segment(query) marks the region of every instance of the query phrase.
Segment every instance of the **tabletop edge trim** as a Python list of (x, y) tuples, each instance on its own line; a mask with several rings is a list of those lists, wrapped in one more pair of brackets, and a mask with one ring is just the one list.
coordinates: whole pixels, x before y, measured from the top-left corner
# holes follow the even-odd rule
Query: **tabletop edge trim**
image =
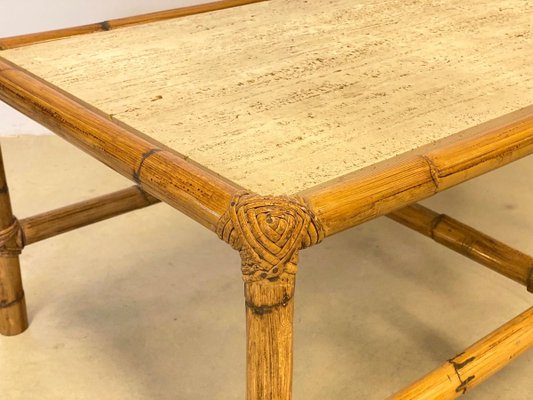
[(46, 31), (0, 38), (0, 51), (12, 49), (49, 41), (67, 38), (73, 36), (113, 30), (130, 26), (143, 24), (188, 16), (231, 8), (256, 3), (263, 2), (269, 0), (221, 0), (212, 2), (190, 6), (176, 8), (126, 17), (113, 19), (95, 23), (77, 26)]

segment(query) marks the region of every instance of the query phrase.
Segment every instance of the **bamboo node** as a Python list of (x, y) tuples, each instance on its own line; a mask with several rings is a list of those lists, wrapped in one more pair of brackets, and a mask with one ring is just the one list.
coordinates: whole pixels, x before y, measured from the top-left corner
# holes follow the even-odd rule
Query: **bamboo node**
[[(463, 380), (461, 374), (460, 370), (470, 363), (475, 360), (475, 357), (471, 357), (462, 362), (458, 362), (453, 359), (449, 360), (449, 362), (454, 368), (456, 374), (460, 382), (460, 384), (455, 390), (456, 393), (460, 393), (465, 394), (468, 388), (468, 384), (474, 379), (475, 379), (475, 375), (470, 376)], [(463, 354), (462, 353), (456, 357), (456, 358)]]
[(270, 305), (264, 305), (258, 306), (254, 304), (254, 303), (250, 301), (246, 301), (246, 307), (251, 310), (254, 314), (259, 315), (264, 315), (272, 313), (274, 310), (287, 307), (289, 305), (292, 298), (287, 295), (284, 295), (281, 301), (278, 303)]
[(455, 389), (455, 392), (458, 393), (462, 392), (462, 394), (465, 394), (468, 388), (468, 384), (473, 380), (475, 379), (475, 375), (471, 375), (473, 376), (470, 376)]
[(112, 29), (110, 24), (107, 20), (100, 23), (100, 26), (103, 31), (108, 31)]
[(17, 218), (14, 218), (13, 223), (8, 227), (0, 231), (0, 256), (5, 257), (14, 257), (20, 255), (24, 246), (24, 242), (23, 231), (19, 222)]
[(431, 178), (435, 187), (436, 192), (440, 191), (439, 190), (440, 184), (440, 172), (439, 170), (430, 158), (426, 156), (421, 156), (422, 159), (427, 163), (429, 170)]
[(142, 155), (141, 159), (137, 168), (133, 173), (132, 179), (138, 184), (141, 184), (141, 180), (140, 175), (141, 177), (141, 171), (147, 158), (156, 153), (162, 151), (161, 149), (157, 148), (153, 148), (148, 151), (142, 154)]
[(301, 198), (282, 196), (262, 196), (245, 192), (241, 192), (234, 196), (227, 211), (220, 219), (217, 228), (217, 233), (220, 238), (228, 243), (241, 254), (243, 279), (247, 282), (266, 280), (276, 281), (283, 274), (295, 274), (297, 270), (298, 250), (319, 243), (324, 237), (324, 231), (320, 223)]

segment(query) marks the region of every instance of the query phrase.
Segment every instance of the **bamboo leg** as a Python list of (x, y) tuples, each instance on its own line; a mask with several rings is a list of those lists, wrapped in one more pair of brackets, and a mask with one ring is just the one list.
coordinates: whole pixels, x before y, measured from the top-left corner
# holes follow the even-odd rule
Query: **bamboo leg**
[(285, 197), (262, 196), (246, 193), (240, 193), (233, 198), (227, 211), (219, 222), (217, 229), (218, 236), (229, 244), (241, 254), (246, 304), (247, 332), (247, 400), (290, 400), (292, 396), (293, 301), (299, 250), (321, 242), (324, 236), (323, 228), (314, 215), (300, 199)]
[(288, 400), (292, 398), (291, 391), (292, 385), (293, 321), (293, 302), (295, 275), (288, 275), (275, 282), (266, 281), (252, 282), (245, 283), (246, 312), (247, 328), (247, 400)]
[(22, 333), (28, 326), (26, 307), (23, 289), (18, 255), (22, 247), (20, 232), (20, 227), (12, 213), (11, 204), (5, 174), (2, 156), (0, 147), (0, 265), (0, 334), (10, 336)]

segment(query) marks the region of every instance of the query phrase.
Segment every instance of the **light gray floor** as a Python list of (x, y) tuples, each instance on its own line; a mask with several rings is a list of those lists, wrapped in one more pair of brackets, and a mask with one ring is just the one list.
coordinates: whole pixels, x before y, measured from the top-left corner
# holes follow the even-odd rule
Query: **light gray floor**
[[(24, 281), (32, 327), (21, 336), (0, 339), (0, 396), (3, 400), (208, 399), (243, 399), (244, 377), (244, 314), (238, 255), (216, 236), (169, 207), (161, 204), (29, 246), (22, 255)], [(295, 400), (381, 399), (429, 371), (532, 305), (533, 298), (524, 288), (476, 264), (383, 217), (325, 240), (323, 244), (302, 252), (297, 293), (295, 347)], [(2, 143), (15, 211), (19, 218), (124, 187), (131, 184), (56, 137), (3, 138)], [(423, 202), (529, 253), (533, 253), (533, 158), (528, 158)], [(531, 350), (464, 398), (528, 400), (533, 398), (533, 354)]]

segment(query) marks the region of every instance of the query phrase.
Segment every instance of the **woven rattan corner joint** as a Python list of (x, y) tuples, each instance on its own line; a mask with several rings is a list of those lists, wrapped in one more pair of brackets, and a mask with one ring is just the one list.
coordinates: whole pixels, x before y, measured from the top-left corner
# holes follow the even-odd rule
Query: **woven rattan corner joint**
[[(0, 334), (17, 335), (28, 327), (18, 256), (25, 246), (86, 225), (163, 201), (180, 211), (216, 234), (240, 254), (245, 298), (247, 333), (247, 400), (290, 400), (292, 396), (292, 367), (293, 305), (299, 251), (319, 243), (328, 236), (384, 215), (494, 270), (533, 291), (533, 258), (451, 218), (434, 212), (415, 203), (446, 189), (533, 153), (533, 106), (528, 106), (485, 123), (376, 163), (284, 195), (262, 195), (224, 177), (93, 105), (91, 101), (76, 97), (63, 86), (58, 87), (10, 59), (0, 57), (0, 99), (137, 184), (131, 188), (19, 220), (13, 215), (0, 151)], [(390, 399), (453, 399), (480, 383), (533, 345), (533, 308), (532, 307)], [(0, 40), (1, 51), (59, 39), (111, 31), (149, 22), (155, 22), (258, 2), (253, 0), (232, 0), (56, 31)], [(285, 14), (274, 7), (289, 7), (291, 2), (273, 2), (274, 11), (270, 13), (268, 6), (256, 5), (246, 23), (252, 25), (256, 14), (266, 13), (258, 22)], [(328, 64), (314, 56), (309, 71), (297, 68), (297, 76)], [(232, 28), (245, 19), (230, 12), (217, 16), (228, 18)], [(339, 7), (352, 7), (351, 2), (337, 0)], [(308, 44), (308, 30), (305, 26), (302, 46)], [(239, 79), (235, 83), (236, 90), (246, 84)], [(295, 91), (315, 97), (315, 92)], [(348, 60), (356, 54), (348, 51)], [(260, 78), (268, 80), (272, 72)], [(219, 67), (218, 59), (213, 58), (215, 66)], [(276, 30), (267, 29), (266, 36)]]
[(247, 328), (247, 399), (285, 399), (291, 397), (292, 377), (293, 306), (299, 250), (321, 242), (324, 236), (323, 228), (312, 212), (301, 199), (288, 197), (259, 196), (247, 193), (238, 193), (231, 201), (229, 209), (220, 220), (217, 230), (219, 237), (230, 244), (241, 255), (245, 297)]

